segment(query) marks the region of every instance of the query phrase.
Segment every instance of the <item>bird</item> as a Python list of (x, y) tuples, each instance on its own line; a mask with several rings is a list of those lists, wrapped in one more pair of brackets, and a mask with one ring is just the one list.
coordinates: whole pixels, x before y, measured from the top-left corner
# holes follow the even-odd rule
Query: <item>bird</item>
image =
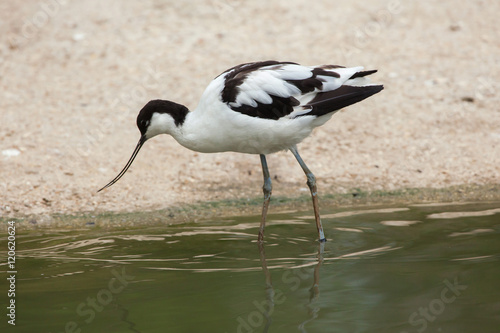
[(383, 90), (383, 85), (370, 83), (369, 76), (378, 70), (366, 70), (362, 67), (347, 67), (336, 65), (304, 66), (294, 62), (283, 62), (271, 60), (239, 64), (225, 71), (213, 79), (204, 91), (196, 108), (192, 112), (185, 106), (171, 101), (158, 99), (149, 101), (139, 112), (136, 123), (141, 135), (139, 140), (130, 158), (121, 172), (98, 192), (115, 184), (127, 171), (145, 142), (160, 134), (169, 134), (181, 145), (193, 151), (204, 153), (233, 152), (260, 155), (264, 181), (263, 188), (264, 198), (257, 242), (263, 242), (268, 209), (272, 192), (272, 182), (266, 158), (268, 154), (288, 150), (292, 153), (304, 172), (311, 195), (319, 242), (326, 241), (319, 210), (316, 178), (298, 153), (297, 145), (312, 133), (314, 129), (326, 123), (338, 110), (363, 100)]

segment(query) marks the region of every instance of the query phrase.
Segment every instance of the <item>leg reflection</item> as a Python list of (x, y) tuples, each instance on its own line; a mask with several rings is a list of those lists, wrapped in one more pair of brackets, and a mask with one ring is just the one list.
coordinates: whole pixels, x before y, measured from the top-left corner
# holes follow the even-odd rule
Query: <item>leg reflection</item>
[(268, 332), (270, 326), (272, 322), (271, 314), (274, 310), (274, 293), (275, 295), (274, 288), (273, 289), (271, 275), (267, 266), (267, 263), (265, 255), (264, 244), (263, 242), (257, 242), (259, 247), (260, 259), (263, 271), (265, 275), (266, 287), (266, 299), (268, 304), (267, 309), (263, 314), (266, 319), (266, 324), (264, 328), (263, 332)]
[(306, 332), (305, 325), (310, 322), (316, 319), (320, 310), (320, 308), (317, 304), (320, 295), (319, 284), (319, 273), (323, 260), (325, 242), (320, 242), (318, 249), (318, 262), (314, 269), (314, 273), (313, 284), (309, 291), (310, 291), (310, 296), (308, 304), (306, 305), (310, 318), (301, 323), (297, 328), (302, 332)]
[[(324, 250), (325, 242), (318, 243), (318, 253), (317, 257), (318, 261), (315, 265), (313, 273), (313, 283), (310, 289), (309, 288), (310, 294), (309, 300), (306, 305), (309, 318), (300, 324), (299, 324), (298, 329), (302, 332), (306, 332), (305, 325), (318, 317), (318, 313), (320, 309), (317, 304), (320, 296), (319, 282), (320, 274), (320, 268), (323, 261)], [(266, 324), (263, 331), (267, 333), (272, 322), (271, 316), (274, 310), (275, 304), (275, 293), (270, 272), (268, 268), (263, 242), (258, 242), (261, 265), (265, 276), (266, 290), (266, 296), (267, 306), (263, 314), (266, 319)], [(286, 301), (286, 298), (282, 294), (281, 298)], [(307, 277), (301, 276), (301, 280)], [(281, 303), (278, 299), (278, 304), (282, 304)], [(293, 321), (294, 318), (289, 318)], [(291, 290), (294, 291), (293, 287)]]

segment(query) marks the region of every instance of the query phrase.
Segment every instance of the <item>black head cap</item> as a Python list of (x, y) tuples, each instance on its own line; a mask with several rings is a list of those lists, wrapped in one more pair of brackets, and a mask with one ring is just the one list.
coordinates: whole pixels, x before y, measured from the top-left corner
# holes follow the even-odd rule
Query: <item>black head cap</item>
[(176, 126), (182, 125), (189, 110), (185, 106), (170, 101), (164, 100), (151, 100), (141, 109), (137, 118), (137, 124), (142, 136), (146, 133), (152, 117), (154, 113), (167, 113), (171, 115), (174, 120)]

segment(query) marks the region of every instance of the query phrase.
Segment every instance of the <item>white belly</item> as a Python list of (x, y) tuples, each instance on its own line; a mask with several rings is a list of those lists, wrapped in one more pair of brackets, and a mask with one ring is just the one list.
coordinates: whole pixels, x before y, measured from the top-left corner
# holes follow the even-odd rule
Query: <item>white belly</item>
[(309, 116), (290, 119), (271, 120), (248, 116), (230, 111), (218, 112), (217, 117), (209, 117), (208, 113), (194, 117), (187, 117), (182, 132), (183, 136), (174, 137), (181, 144), (187, 148), (198, 152), (210, 153), (230, 151), (253, 154), (268, 154), (287, 149), (299, 143), (308, 136), (317, 125), (314, 121), (314, 117)]

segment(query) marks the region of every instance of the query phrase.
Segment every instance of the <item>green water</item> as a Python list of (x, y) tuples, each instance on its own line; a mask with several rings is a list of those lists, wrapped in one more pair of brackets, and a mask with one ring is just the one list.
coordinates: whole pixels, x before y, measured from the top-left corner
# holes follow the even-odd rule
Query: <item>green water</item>
[[(323, 246), (319, 245), (311, 212), (295, 212), (269, 216), (265, 246), (259, 247), (256, 241), (259, 216), (228, 218), (210, 222), (109, 231), (96, 228), (66, 232), (30, 232), (17, 234), (16, 327), (8, 326), (4, 304), (0, 331), (32, 332), (382, 332), (500, 332), (500, 203), (447, 205), (441, 205), (329, 209), (322, 207), (324, 227), (328, 240)], [(5, 263), (6, 235), (1, 235), (2, 262)], [(2, 278), (2, 302), (6, 301), (7, 285)], [(0, 268), (6, 277), (7, 266), (3, 264)]]

